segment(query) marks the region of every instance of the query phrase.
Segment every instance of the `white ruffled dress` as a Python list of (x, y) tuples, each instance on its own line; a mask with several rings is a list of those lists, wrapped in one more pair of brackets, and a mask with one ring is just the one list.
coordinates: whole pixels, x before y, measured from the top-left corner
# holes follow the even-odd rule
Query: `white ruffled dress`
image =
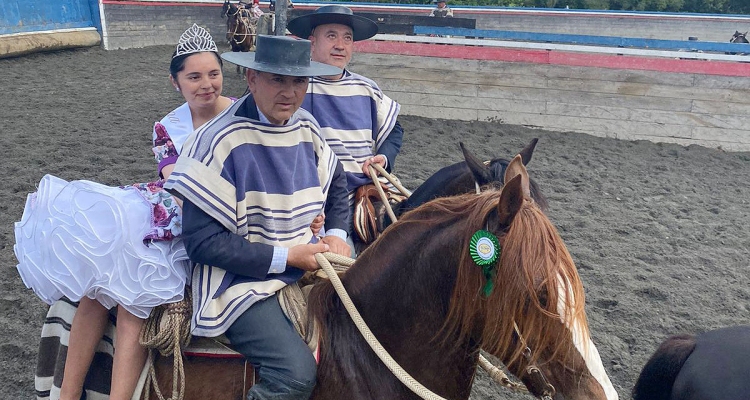
[(144, 237), (153, 230), (153, 207), (135, 187), (117, 188), (83, 180), (69, 182), (47, 174), (42, 179), (36, 192), (28, 195), (21, 221), (15, 224), (16, 243), (13, 249), (19, 262), (17, 268), (26, 286), (32, 289), (44, 302), (51, 304), (63, 296), (77, 302), (85, 296), (96, 300), (109, 309), (119, 304), (137, 317), (146, 318), (153, 307), (165, 303), (178, 301), (183, 298), (186, 283), (190, 276), (188, 256), (179, 237), (169, 241), (144, 241)]

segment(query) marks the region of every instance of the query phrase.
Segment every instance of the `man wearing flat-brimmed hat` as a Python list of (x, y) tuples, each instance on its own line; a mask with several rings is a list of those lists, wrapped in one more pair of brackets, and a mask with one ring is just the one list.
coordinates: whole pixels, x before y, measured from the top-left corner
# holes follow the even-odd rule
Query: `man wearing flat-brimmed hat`
[[(226, 334), (235, 350), (243, 354), (256, 369), (260, 379), (249, 391), (247, 399), (308, 399), (315, 385), (316, 365), (311, 352), (282, 311), (275, 292), (300, 278), (305, 270), (318, 269), (314, 254), (329, 251), (348, 256), (351, 252), (345, 242), (349, 209), (347, 201), (346, 178), (337, 158), (320, 134), (320, 129), (313, 116), (300, 108), (311, 76), (339, 74), (339, 68), (310, 61), (310, 41), (291, 38), (260, 35), (255, 53), (239, 52), (222, 54), (223, 59), (248, 69), (246, 75), (250, 93), (200, 128), (188, 139), (165, 187), (183, 199), (183, 238), (188, 255), (194, 263), (192, 334), (213, 337)], [(327, 236), (318, 240), (309, 228), (313, 218), (324, 211)]]
[(370, 182), (368, 167), (369, 163), (377, 163), (390, 172), (401, 147), (403, 130), (397, 120), (400, 105), (383, 93), (374, 81), (345, 69), (352, 58), (354, 42), (369, 39), (377, 33), (378, 28), (376, 23), (366, 18), (354, 15), (351, 9), (338, 5), (327, 5), (319, 8), (312, 13), (295, 18), (288, 23), (288, 30), (296, 36), (309, 39), (312, 43), (312, 60), (341, 68), (343, 72), (335, 74), (321, 74), (312, 78), (302, 107), (314, 115), (320, 124), (325, 138), (342, 163), (347, 176), (350, 200), (357, 188)]

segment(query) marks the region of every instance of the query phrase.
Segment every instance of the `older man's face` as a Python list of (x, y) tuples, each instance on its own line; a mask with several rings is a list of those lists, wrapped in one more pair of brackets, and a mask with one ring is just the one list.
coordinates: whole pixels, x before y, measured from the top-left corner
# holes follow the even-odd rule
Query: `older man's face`
[(273, 125), (283, 125), (300, 107), (304, 99), (309, 81), (309, 77), (298, 77), (274, 74), (270, 73), (248, 70), (246, 74), (248, 86), (259, 109)]
[(348, 26), (340, 24), (324, 24), (316, 27), (309, 39), (311, 42), (311, 57), (313, 61), (319, 62), (334, 66), (343, 69), (347, 66), (352, 57), (353, 51), (353, 34), (352, 29)]

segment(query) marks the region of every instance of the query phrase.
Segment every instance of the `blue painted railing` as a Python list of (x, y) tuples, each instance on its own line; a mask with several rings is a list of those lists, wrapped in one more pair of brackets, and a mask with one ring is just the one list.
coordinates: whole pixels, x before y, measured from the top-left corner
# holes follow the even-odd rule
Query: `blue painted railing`
[(17, 33), (64, 29), (85, 28), (95, 27), (100, 30), (98, 2), (94, 0), (0, 0), (0, 35)]
[(414, 33), (426, 35), (442, 35), (489, 38), (494, 39), (557, 43), (564, 44), (638, 48), (664, 50), (676, 50), (730, 53), (737, 53), (750, 52), (750, 44), (669, 40), (619, 37), (548, 33), (512, 31), (488, 30), (442, 27), (414, 26)]

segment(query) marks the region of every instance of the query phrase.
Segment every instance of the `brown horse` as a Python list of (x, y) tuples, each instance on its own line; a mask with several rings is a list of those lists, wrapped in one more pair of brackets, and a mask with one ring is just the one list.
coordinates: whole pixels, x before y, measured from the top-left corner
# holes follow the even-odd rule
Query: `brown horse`
[[(530, 195), (529, 178), (519, 155), (506, 168), (504, 189), (434, 200), (406, 214), (361, 255), (341, 280), (375, 335), (400, 365), (419, 382), (440, 396), (452, 399), (468, 399), (473, 381), (480, 348), (500, 358), (512, 373), (519, 377), (535, 395), (559, 399), (616, 399), (617, 395), (604, 370), (596, 348), (590, 340), (584, 308), (584, 291), (575, 266), (560, 236)], [(309, 299), (309, 312), (321, 329), (319, 373), (313, 399), (419, 398), (401, 383), (370, 350), (344, 310), (330, 283), (321, 283), (312, 288)], [(469, 254), (470, 237), (482, 228), (498, 238), (500, 256), (490, 273), (475, 265)], [(210, 368), (203, 375), (203, 382), (214, 382), (227, 374), (222, 369)], [(230, 398), (227, 392), (218, 393), (215, 389), (199, 398)]]
[[(227, 16), (227, 27), (226, 38), (233, 52), (248, 52), (253, 50), (254, 46), (258, 19), (254, 17), (250, 9), (246, 7), (244, 3), (232, 4), (227, 0), (225, 0), (222, 10), (222, 16)], [(236, 71), (240, 72), (240, 67), (238, 66)]]

